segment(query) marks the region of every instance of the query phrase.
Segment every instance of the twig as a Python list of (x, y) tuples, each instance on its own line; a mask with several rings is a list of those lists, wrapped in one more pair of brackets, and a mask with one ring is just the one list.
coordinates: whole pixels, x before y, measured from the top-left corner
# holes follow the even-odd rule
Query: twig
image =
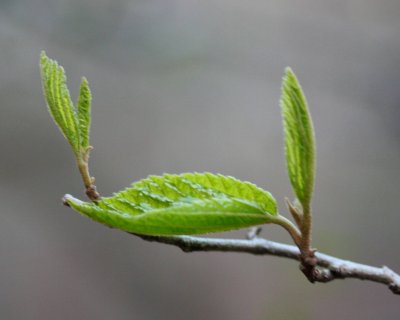
[(89, 147), (81, 151), (81, 152), (77, 158), (77, 165), (82, 178), (83, 182), (85, 186), (85, 192), (87, 196), (90, 200), (95, 202), (101, 199), (100, 195), (97, 191), (95, 184), (94, 186), (95, 178), (90, 176), (89, 169), (89, 156), (90, 152), (93, 148), (94, 147), (90, 146)]
[[(299, 261), (300, 254), (299, 249), (295, 246), (280, 243), (257, 237), (248, 240), (228, 239), (206, 238), (187, 236), (164, 237), (160, 236), (149, 236), (135, 235), (147, 241), (156, 242), (177, 246), (184, 252), (207, 251), (232, 252), (238, 252), (259, 255), (269, 255), (287, 258)], [(400, 294), (400, 275), (385, 266), (380, 268), (341, 259), (322, 253), (315, 253), (317, 260), (317, 273), (314, 279), (317, 282), (329, 282), (336, 279), (340, 279), (353, 278), (363, 280), (367, 280), (380, 283), (387, 285), (394, 294)]]

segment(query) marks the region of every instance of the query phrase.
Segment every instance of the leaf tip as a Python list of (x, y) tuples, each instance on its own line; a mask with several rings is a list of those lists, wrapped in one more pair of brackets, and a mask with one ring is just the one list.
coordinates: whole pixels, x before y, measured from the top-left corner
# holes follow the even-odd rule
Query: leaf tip
[(62, 199), (62, 201), (65, 206), (72, 207), (77, 206), (81, 206), (85, 204), (86, 203), (76, 198), (69, 194), (65, 194)]
[(82, 76), (81, 79), (81, 85), (83, 85), (88, 86), (89, 84), (87, 78), (84, 76)]
[(40, 59), (41, 61), (49, 59), (48, 58), (45, 51), (46, 50), (42, 50), (40, 53)]
[(296, 75), (291, 67), (287, 66), (285, 69), (284, 74), (282, 85), (283, 89), (290, 87), (300, 87), (299, 82)]
[[(82, 98), (85, 103), (88, 103), (88, 100), (91, 100), (91, 93), (89, 85), (89, 83), (86, 77), (83, 76), (82, 78), (81, 76), (80, 91), (78, 99), (78, 100)], [(90, 104), (90, 101), (89, 102)], [(79, 102), (78, 103), (79, 105)], [(79, 106), (78, 107), (79, 109)]]
[(44, 71), (49, 61), (49, 58), (47, 56), (45, 51), (43, 49), (40, 54), (39, 64), (42, 74), (42, 79), (44, 75)]
[(285, 69), (285, 75), (291, 74), (295, 74), (294, 73), (291, 67), (290, 66), (286, 66)]

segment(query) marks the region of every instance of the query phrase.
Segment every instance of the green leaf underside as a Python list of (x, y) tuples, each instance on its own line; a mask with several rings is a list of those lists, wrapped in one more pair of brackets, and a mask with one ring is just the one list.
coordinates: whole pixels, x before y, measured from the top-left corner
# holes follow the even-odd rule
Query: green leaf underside
[(294, 191), (297, 197), (303, 206), (308, 205), (311, 200), (314, 185), (315, 165), (315, 152), (314, 131), (312, 121), (308, 109), (306, 99), (299, 83), (295, 75), (291, 69), (287, 67), (282, 86), (281, 105), (284, 125), (286, 161), (290, 180)]
[(261, 224), (273, 222), (277, 215), (277, 204), (271, 194), (248, 182), (243, 182), (231, 177), (206, 173), (188, 173), (179, 175), (166, 174), (162, 176), (151, 176), (135, 183), (129, 188), (116, 194), (112, 197), (102, 199), (96, 203), (88, 203), (82, 202), (70, 196), (66, 196), (66, 202), (76, 211), (108, 226), (121, 229), (128, 232), (146, 235), (167, 235), (200, 234), (238, 229)]
[(45, 52), (41, 52), (40, 64), (43, 90), (49, 111), (64, 136), (71, 146), (75, 154), (79, 157), (81, 152), (86, 150), (89, 145), (90, 111), (91, 96), (89, 87), (86, 78), (82, 79), (81, 87), (76, 110), (73, 104), (70, 95), (66, 82), (67, 80), (63, 67), (58, 65), (57, 61), (51, 59), (46, 56)]

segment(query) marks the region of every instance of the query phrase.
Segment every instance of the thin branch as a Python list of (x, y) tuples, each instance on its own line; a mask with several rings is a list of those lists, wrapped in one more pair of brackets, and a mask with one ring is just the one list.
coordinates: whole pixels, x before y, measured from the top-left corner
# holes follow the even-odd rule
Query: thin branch
[[(259, 255), (269, 255), (287, 258), (299, 261), (300, 254), (299, 249), (295, 246), (280, 243), (256, 237), (246, 240), (228, 239), (206, 238), (187, 236), (164, 237), (160, 236), (149, 236), (135, 235), (147, 241), (162, 243), (179, 247), (184, 252), (207, 251), (230, 252), (238, 252)], [(319, 253), (315, 253), (317, 260), (317, 273), (314, 279), (317, 282), (329, 282), (336, 279), (341, 279), (352, 278), (371, 281), (381, 283), (387, 285), (394, 294), (400, 294), (400, 275), (385, 266), (380, 268), (341, 259), (325, 254)]]

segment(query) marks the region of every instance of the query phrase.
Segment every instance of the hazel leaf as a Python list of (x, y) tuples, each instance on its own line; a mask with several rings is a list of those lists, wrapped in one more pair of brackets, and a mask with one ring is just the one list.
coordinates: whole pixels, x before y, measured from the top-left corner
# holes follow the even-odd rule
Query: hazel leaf
[(315, 168), (315, 144), (313, 124), (309, 111), (306, 99), (301, 87), (294, 73), (290, 68), (286, 68), (282, 85), (281, 106), (283, 119), (285, 138), (285, 146), (286, 160), (288, 173), (293, 190), (303, 207), (309, 206), (312, 196), (314, 186)]
[(64, 196), (65, 203), (80, 213), (108, 226), (129, 232), (144, 235), (167, 235), (201, 234), (239, 229), (262, 224), (275, 222), (278, 215), (276, 201), (269, 192), (263, 190), (248, 182), (243, 182), (231, 177), (206, 173), (188, 173), (178, 175), (166, 174), (162, 176), (151, 176), (135, 183), (129, 188), (117, 193), (113, 197), (103, 198), (99, 201), (93, 203), (83, 202), (69, 195)]
[(91, 99), (92, 99), (90, 90), (87, 79), (83, 77), (81, 82), (80, 91), (77, 103), (77, 115), (79, 127), (80, 139), (81, 148), (85, 150), (89, 147), (89, 139), (91, 120)]
[(66, 84), (66, 76), (63, 67), (59, 66), (57, 62), (47, 57), (44, 51), (41, 54), (40, 63), (43, 91), (49, 112), (65, 137), (70, 144), (76, 156), (80, 153), (80, 136), (77, 116), (76, 111), (72, 102), (68, 88)]

